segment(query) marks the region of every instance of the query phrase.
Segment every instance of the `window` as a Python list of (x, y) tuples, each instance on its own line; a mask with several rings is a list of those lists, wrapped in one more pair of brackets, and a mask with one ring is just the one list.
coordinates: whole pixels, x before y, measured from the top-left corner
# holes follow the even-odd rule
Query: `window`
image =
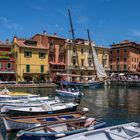
[(120, 60), (120, 58), (117, 58), (117, 62), (121, 61)]
[(127, 49), (124, 49), (124, 52), (127, 52)]
[(127, 60), (126, 56), (125, 58), (124, 56), (124, 62), (128, 61)]
[(120, 69), (120, 66), (118, 64), (117, 66), (117, 71), (121, 70)]
[(42, 52), (39, 52), (39, 58), (43, 58), (41, 59), (46, 58), (46, 53)]
[(41, 73), (44, 73), (44, 65), (41, 65)]
[(73, 53), (76, 53), (76, 49), (74, 47), (73, 49)]
[(73, 65), (76, 65), (76, 61), (77, 60), (73, 59)]
[(124, 68), (124, 70), (127, 70), (127, 65), (125, 63)]
[(89, 55), (91, 55), (91, 50), (89, 48)]
[(114, 52), (110, 51), (111, 54)]
[(110, 64), (110, 69), (113, 70), (113, 66), (111, 65)]
[(84, 53), (84, 49), (82, 47), (81, 52), (82, 55)]
[(121, 51), (117, 50), (117, 54), (118, 53)]
[(12, 68), (12, 63), (7, 63), (6, 67), (8, 70)]
[(28, 63), (26, 66), (26, 72), (30, 72), (30, 65)]
[(84, 60), (82, 58), (81, 62), (81, 66), (84, 66)]
[(92, 63), (90, 59), (88, 63), (89, 63), (89, 65), (90, 67)]
[(24, 57), (31, 58), (32, 56), (32, 52), (30, 51), (24, 51)]

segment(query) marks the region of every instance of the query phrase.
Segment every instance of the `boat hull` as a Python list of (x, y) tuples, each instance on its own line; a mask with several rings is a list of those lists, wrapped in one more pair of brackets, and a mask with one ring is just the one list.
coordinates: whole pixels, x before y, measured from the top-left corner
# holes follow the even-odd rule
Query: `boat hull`
[(51, 114), (57, 113), (70, 112), (78, 110), (77, 109), (78, 104), (70, 107), (69, 107), (57, 110), (49, 111), (43, 111), (37, 110), (39, 111), (34, 111), (34, 112), (30, 110), (28, 111), (23, 111), (21, 110), (22, 111), (19, 110), (9, 109), (7, 112), (8, 115), (11, 116), (21, 116), (32, 115), (36, 115)]
[(10, 120), (5, 120), (7, 119), (3, 118), (3, 123), (4, 121), (5, 127), (7, 132), (16, 131), (29, 128), (38, 126), (42, 125), (39, 123), (22, 123), (14, 121), (14, 122)]
[(64, 91), (58, 90), (56, 90), (56, 93), (61, 96), (70, 97), (79, 97), (80, 95), (80, 93), (78, 92), (73, 92), (75, 93), (71, 92)]

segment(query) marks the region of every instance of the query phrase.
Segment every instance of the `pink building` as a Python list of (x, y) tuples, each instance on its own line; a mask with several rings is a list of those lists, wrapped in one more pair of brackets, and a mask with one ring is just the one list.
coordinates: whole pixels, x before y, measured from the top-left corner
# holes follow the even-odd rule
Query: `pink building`
[(7, 39), (5, 42), (6, 43), (0, 42), (0, 80), (3, 81), (14, 81), (17, 79), (15, 78), (16, 74), (15, 60), (14, 57), (12, 56), (11, 49), (11, 45)]

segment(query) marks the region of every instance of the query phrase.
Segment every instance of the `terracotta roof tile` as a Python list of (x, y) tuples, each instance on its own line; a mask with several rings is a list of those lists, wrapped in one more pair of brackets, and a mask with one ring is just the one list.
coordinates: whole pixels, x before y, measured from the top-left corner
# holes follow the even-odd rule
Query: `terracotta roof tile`
[(39, 49), (48, 49), (47, 46), (45, 46), (37, 44), (36, 46), (28, 44), (29, 45), (25, 44), (25, 41), (27, 40), (23, 39), (17, 39), (17, 40), (16, 44), (20, 47), (30, 48)]

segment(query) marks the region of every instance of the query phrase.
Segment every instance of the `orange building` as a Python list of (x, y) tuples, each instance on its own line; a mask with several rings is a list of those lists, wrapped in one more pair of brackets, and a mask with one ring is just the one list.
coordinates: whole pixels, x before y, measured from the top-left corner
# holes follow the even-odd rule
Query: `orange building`
[(65, 72), (65, 56), (66, 58), (65, 51), (65, 39), (61, 37), (57, 36), (57, 35), (55, 32), (54, 35), (48, 35), (45, 30), (43, 34), (37, 34), (31, 39), (38, 41), (36, 42), (40, 42), (40, 44), (44, 44), (43, 45), (48, 47), (49, 48), (48, 55), (48, 65), (49, 63), (48, 69), (52, 76), (52, 79), (58, 71), (59, 72)]
[(124, 40), (123, 42), (115, 44), (114, 42), (112, 45), (110, 46), (112, 46), (110, 50), (110, 56), (109, 54), (110, 60), (110, 66), (111, 72), (119, 73), (123, 72), (124, 73), (138, 73), (140, 70), (140, 44), (135, 42), (131, 42), (128, 40)]

